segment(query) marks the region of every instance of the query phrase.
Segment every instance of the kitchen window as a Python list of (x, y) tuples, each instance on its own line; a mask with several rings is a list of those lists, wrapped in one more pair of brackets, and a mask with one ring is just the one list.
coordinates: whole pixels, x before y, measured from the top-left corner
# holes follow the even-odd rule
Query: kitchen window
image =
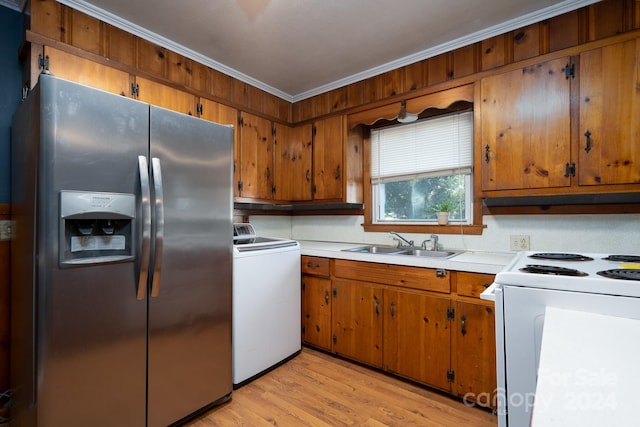
[(464, 225), (473, 223), (473, 187), (472, 176), (473, 154), (473, 111), (463, 111), (429, 118), (408, 124), (400, 124), (371, 130), (371, 182), (372, 224), (436, 225), (436, 213), (445, 201), (451, 208), (449, 220), (450, 224)]

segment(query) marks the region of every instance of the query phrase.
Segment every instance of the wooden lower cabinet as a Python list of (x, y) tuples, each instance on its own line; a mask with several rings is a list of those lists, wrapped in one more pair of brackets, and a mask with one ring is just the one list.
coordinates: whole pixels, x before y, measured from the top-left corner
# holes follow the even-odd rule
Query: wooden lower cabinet
[(465, 402), (495, 408), (496, 374), (494, 303), (480, 300), (479, 295), (493, 280), (493, 275), (342, 260), (302, 256), (303, 303), (303, 342), (308, 344), (461, 397)]
[(301, 261), (302, 276), (301, 280), (302, 286), (302, 317), (301, 321), (302, 327), (302, 339), (305, 343), (331, 352), (332, 332), (331, 316), (332, 306), (330, 270), (330, 260), (327, 258), (307, 256), (302, 256)]
[(382, 357), (383, 295), (383, 289), (376, 285), (351, 280), (333, 279), (332, 283), (333, 289), (332, 311), (333, 337), (333, 352), (375, 367), (382, 367)]
[(492, 304), (457, 301), (455, 310), (456, 324), (454, 333), (456, 342), (455, 361), (455, 369), (454, 373), (456, 394), (467, 402), (474, 402), (481, 406), (496, 407), (496, 358), (495, 335), (495, 322), (494, 309)]
[(455, 274), (457, 300), (455, 304), (455, 323), (453, 327), (453, 345), (455, 349), (452, 362), (455, 367), (454, 376), (455, 394), (460, 397), (466, 402), (473, 402), (479, 405), (496, 409), (496, 390), (497, 386), (496, 373), (495, 316), (493, 302), (480, 300), (479, 296), (493, 281), (494, 275), (461, 272)]
[(447, 297), (437, 297), (416, 291), (385, 289), (384, 294), (385, 317), (384, 322), (384, 353), (383, 357), (384, 369), (404, 377), (447, 391), (451, 391), (451, 383), (447, 375), (450, 370), (450, 356), (451, 340), (450, 321), (447, 316), (451, 300)]
[(330, 351), (332, 338), (331, 329), (331, 280), (327, 278), (304, 275), (302, 277), (302, 296), (303, 294), (302, 309), (303, 316), (302, 323), (302, 338), (305, 343)]

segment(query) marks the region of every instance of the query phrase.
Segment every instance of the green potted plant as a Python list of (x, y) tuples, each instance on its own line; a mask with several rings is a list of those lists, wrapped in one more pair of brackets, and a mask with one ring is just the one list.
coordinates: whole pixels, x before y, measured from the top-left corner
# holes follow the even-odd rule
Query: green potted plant
[(435, 206), (436, 215), (437, 217), (437, 221), (439, 225), (444, 225), (448, 224), (450, 212), (453, 210), (453, 205), (449, 200), (444, 200)]

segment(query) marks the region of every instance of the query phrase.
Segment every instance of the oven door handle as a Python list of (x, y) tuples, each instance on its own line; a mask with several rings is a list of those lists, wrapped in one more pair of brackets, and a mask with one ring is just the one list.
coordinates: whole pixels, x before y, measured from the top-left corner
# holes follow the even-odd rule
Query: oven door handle
[(495, 301), (496, 297), (496, 289), (499, 285), (498, 284), (494, 282), (484, 291), (479, 295), (482, 300)]

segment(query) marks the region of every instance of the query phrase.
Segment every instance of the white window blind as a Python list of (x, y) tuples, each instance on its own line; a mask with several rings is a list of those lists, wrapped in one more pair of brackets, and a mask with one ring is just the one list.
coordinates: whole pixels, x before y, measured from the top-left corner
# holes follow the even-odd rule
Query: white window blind
[(371, 135), (372, 151), (371, 175), (374, 182), (387, 181), (392, 181), (394, 177), (420, 176), (470, 173), (472, 168), (473, 112), (464, 112), (403, 125), (385, 128), (373, 131)]

